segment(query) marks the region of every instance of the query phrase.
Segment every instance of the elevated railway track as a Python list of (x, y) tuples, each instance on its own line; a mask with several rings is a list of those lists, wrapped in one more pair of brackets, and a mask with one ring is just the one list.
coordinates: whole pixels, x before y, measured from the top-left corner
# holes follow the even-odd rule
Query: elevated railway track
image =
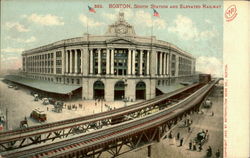
[(147, 115), (155, 109), (161, 109), (171, 105), (186, 97), (191, 94), (202, 86), (204, 84), (194, 84), (178, 90), (168, 94), (164, 94), (153, 99), (129, 106), (120, 108), (114, 110), (96, 114), (94, 115), (90, 115), (62, 121), (30, 127), (25, 129), (13, 130), (0, 133), (0, 152), (17, 149), (31, 145), (45, 142), (49, 140), (53, 141), (59, 138), (63, 138), (77, 134), (81, 134), (94, 129), (99, 129), (106, 126), (124, 121), (124, 115), (128, 118), (132, 119)]
[(131, 150), (136, 148), (142, 145), (155, 141), (160, 141), (160, 138), (164, 136), (164, 133), (168, 131), (171, 127), (188, 114), (192, 111), (196, 111), (199, 107), (200, 104), (212, 88), (219, 80), (216, 80), (201, 87), (192, 94), (186, 97), (180, 101), (157, 112), (140, 118), (136, 118), (132, 120), (124, 122), (97, 130), (89, 132), (83, 135), (47, 145), (43, 145), (28, 149), (21, 149), (17, 152), (18, 151), (12, 151), (4, 152), (2, 156), (9, 157), (32, 157), (36, 158), (45, 157), (100, 157), (103, 152), (107, 151), (114, 157), (121, 154), (125, 150), (121, 150), (123, 146), (127, 146)]

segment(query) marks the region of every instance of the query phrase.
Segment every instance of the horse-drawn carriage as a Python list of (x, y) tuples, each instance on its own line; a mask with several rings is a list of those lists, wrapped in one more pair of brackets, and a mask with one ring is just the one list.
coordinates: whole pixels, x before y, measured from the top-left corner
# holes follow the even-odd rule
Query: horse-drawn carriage
[(194, 138), (196, 139), (194, 139), (197, 144), (203, 144), (207, 141), (208, 137), (206, 133), (202, 131), (202, 132), (197, 133), (196, 137)]

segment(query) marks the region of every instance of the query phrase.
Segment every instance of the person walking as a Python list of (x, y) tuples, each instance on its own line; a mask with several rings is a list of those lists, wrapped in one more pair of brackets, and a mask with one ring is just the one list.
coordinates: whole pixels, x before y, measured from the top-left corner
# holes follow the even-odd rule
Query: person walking
[(180, 141), (180, 146), (182, 146), (184, 138), (181, 138)]
[(196, 144), (197, 143), (193, 142), (193, 150), (196, 151)]
[(216, 158), (220, 158), (220, 153), (219, 149), (218, 149), (215, 155), (216, 155)]
[(212, 149), (210, 145), (207, 150), (207, 157), (212, 157)]
[(214, 112), (212, 110), (211, 114), (212, 118), (214, 116)]
[(202, 144), (200, 142), (198, 148), (199, 148), (199, 152), (203, 151), (202, 150)]
[(172, 139), (172, 131), (170, 131), (169, 135), (169, 139)]
[(180, 138), (180, 133), (178, 131), (177, 136), (177, 140), (181, 139)]
[(192, 150), (192, 141), (190, 141), (189, 144), (189, 150)]

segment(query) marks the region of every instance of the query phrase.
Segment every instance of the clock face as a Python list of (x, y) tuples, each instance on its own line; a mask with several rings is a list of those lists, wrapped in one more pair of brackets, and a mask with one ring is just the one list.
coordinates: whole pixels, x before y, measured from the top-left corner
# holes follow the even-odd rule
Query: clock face
[(116, 32), (119, 34), (123, 34), (127, 33), (127, 28), (123, 25), (119, 25), (118, 27), (117, 25)]

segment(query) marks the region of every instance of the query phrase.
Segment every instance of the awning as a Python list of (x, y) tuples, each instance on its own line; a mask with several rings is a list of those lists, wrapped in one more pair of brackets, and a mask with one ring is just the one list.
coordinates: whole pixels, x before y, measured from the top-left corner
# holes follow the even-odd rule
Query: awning
[(156, 88), (162, 92), (163, 93), (169, 93), (174, 91), (178, 89), (180, 89), (186, 86), (179, 84), (172, 84), (174, 85), (164, 86), (157, 86)]
[(23, 85), (34, 88), (44, 91), (53, 93), (64, 94), (68, 94), (73, 91), (81, 87), (82, 86), (75, 85), (71, 85), (59, 84), (47, 81), (42, 80), (38, 80), (24, 77), (15, 75), (8, 75), (4, 77), (4, 78), (10, 81)]

